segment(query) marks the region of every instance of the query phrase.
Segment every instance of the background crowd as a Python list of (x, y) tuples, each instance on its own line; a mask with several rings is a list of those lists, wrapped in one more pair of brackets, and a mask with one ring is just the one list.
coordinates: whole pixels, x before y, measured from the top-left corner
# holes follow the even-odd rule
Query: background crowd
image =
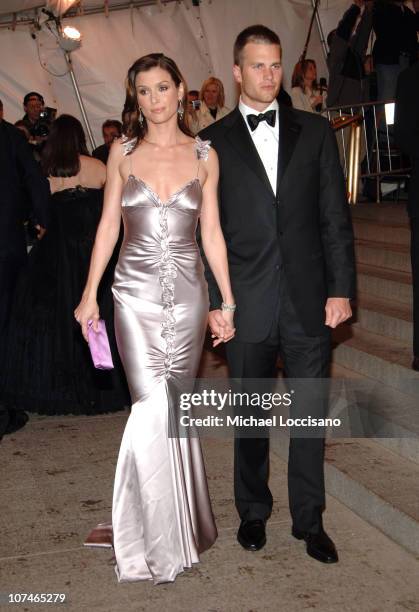
[[(117, 358), (113, 372), (101, 372), (94, 369), (88, 349), (73, 318), (73, 311), (80, 298), (86, 277), (96, 229), (101, 213), (107, 161), (112, 142), (123, 134), (123, 120), (109, 119), (102, 124), (103, 143), (89, 155), (82, 126), (78, 120), (68, 115), (56, 116), (56, 110), (46, 106), (43, 96), (37, 92), (28, 92), (23, 99), (24, 116), (12, 126), (3, 115), (3, 106), (0, 100), (0, 291), (2, 295), (0, 306), (0, 437), (23, 426), (27, 419), (25, 411), (49, 414), (92, 414), (121, 409), (130, 404), (123, 371)], [(355, 0), (327, 38), (329, 75), (319, 80), (315, 61), (305, 56), (296, 63), (292, 76), (292, 87), (289, 95), (282, 87), (278, 97), (279, 102), (307, 112), (322, 114), (328, 108), (349, 106), (372, 101), (394, 99), (399, 75), (418, 61), (419, 0), (412, 1), (414, 12), (401, 0)], [(226, 106), (223, 83), (214, 76), (209, 76), (199, 88), (189, 90), (186, 112), (190, 129), (195, 135), (230, 112)], [(100, 307), (109, 326), (108, 331), (114, 355), (117, 356), (113, 327), (111, 285), (119, 248), (118, 244), (101, 284)], [(419, 108), (419, 94), (413, 83), (409, 108)], [(414, 159), (418, 154), (417, 145), (410, 144), (404, 148)], [(417, 80), (417, 70), (407, 70), (410, 80)], [(419, 282), (414, 276), (417, 303)]]

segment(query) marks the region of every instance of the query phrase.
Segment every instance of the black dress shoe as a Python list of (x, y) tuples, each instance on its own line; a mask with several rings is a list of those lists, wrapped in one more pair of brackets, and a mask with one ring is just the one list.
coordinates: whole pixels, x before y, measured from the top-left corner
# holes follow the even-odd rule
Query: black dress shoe
[(265, 521), (258, 519), (256, 520), (242, 521), (237, 534), (237, 540), (245, 550), (255, 551), (260, 550), (266, 544)]
[(414, 356), (412, 364), (412, 369), (419, 372), (419, 358), (418, 356)]
[(335, 546), (333, 542), (322, 528), (319, 533), (315, 534), (300, 531), (292, 527), (292, 535), (297, 539), (306, 541), (306, 546), (307, 554), (319, 561), (325, 563), (334, 563), (338, 562), (338, 555)]

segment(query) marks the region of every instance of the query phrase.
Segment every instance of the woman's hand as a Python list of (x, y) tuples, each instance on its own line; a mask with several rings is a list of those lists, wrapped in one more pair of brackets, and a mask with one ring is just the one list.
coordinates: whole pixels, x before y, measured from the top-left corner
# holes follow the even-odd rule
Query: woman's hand
[(224, 342), (227, 342), (233, 338), (235, 334), (234, 321), (234, 313), (220, 310), (214, 310), (209, 313), (209, 325), (212, 333), (211, 337), (213, 338), (213, 348)]
[(93, 330), (98, 331), (99, 309), (96, 299), (92, 298), (83, 297), (80, 303), (77, 307), (74, 312), (75, 319), (81, 326), (83, 336), (87, 342), (88, 340), (87, 330), (88, 328), (88, 321), (93, 321)]
[(311, 105), (314, 109), (318, 104), (323, 104), (323, 98), (322, 94), (318, 94), (320, 95), (313, 96), (310, 101), (311, 101)]

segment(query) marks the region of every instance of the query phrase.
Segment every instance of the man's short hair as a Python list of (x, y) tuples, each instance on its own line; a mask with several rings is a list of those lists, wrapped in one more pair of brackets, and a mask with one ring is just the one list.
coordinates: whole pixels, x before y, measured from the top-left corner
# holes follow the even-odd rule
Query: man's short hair
[(242, 57), (242, 51), (246, 44), (253, 43), (281, 45), (280, 40), (277, 34), (265, 26), (263, 25), (254, 25), (245, 29), (238, 35), (234, 44), (234, 61), (235, 65), (240, 65)]
[(37, 92), (28, 92), (24, 97), (23, 104), (25, 107), (30, 99), (31, 98), (36, 97), (43, 105), (44, 103), (44, 99), (42, 95)]
[(188, 94), (193, 95), (199, 97), (199, 91), (197, 90), (190, 90), (189, 89)]
[(112, 127), (117, 129), (120, 136), (122, 133), (122, 124), (120, 121), (116, 120), (107, 120), (103, 123), (102, 127), (102, 131), (106, 128)]

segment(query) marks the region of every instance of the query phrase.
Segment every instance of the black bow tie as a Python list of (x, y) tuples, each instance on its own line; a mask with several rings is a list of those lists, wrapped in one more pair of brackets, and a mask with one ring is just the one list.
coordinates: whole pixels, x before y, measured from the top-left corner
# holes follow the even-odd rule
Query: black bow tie
[(265, 121), (272, 127), (276, 126), (275, 125), (276, 117), (276, 110), (270, 110), (264, 113), (260, 113), (259, 115), (250, 114), (246, 117), (249, 125), (252, 131), (256, 129), (260, 122)]

